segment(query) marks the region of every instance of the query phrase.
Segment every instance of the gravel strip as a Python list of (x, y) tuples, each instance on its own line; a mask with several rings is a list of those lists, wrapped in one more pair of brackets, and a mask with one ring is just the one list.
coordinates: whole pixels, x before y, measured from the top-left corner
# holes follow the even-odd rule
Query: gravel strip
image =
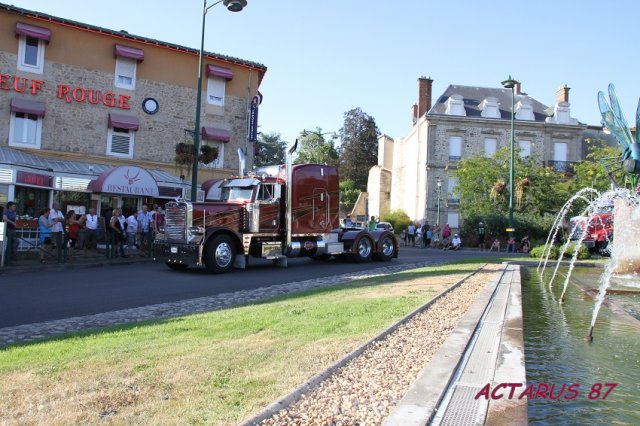
[(430, 308), (416, 316), (380, 341), (376, 341), (358, 357), (352, 360), (330, 377), (320, 383), (318, 387), (300, 398), (296, 403), (260, 423), (264, 425), (366, 425), (381, 424), (395, 406), (404, 396), (418, 375), (454, 329), (461, 318), (488, 281), (487, 273), (495, 272), (499, 267), (495, 265), (490, 265), (477, 274), (471, 276), (464, 283), (435, 302)]

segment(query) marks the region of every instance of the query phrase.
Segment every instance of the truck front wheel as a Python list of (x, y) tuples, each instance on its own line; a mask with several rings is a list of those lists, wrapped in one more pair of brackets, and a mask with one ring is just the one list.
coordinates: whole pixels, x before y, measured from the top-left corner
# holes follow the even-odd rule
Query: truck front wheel
[(236, 254), (235, 251), (235, 244), (232, 238), (226, 235), (218, 235), (206, 244), (204, 252), (204, 262), (206, 267), (209, 272), (218, 273), (225, 273), (233, 269)]
[(357, 241), (356, 246), (356, 252), (352, 255), (354, 260), (359, 263), (370, 262), (372, 257), (373, 251), (373, 243), (371, 239), (367, 237), (362, 237)]

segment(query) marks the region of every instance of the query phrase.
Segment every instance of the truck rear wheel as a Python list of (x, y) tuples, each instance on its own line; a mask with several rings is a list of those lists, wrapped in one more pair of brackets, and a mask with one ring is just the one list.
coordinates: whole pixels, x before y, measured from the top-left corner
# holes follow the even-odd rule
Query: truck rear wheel
[(393, 237), (389, 235), (385, 235), (380, 242), (380, 252), (375, 254), (374, 257), (377, 260), (386, 261), (390, 261), (394, 257), (395, 253), (395, 242)]
[(356, 252), (352, 256), (355, 261), (359, 263), (370, 262), (372, 257), (373, 251), (373, 244), (372, 240), (368, 237), (362, 237), (357, 241), (356, 246)]
[(206, 244), (204, 252), (204, 262), (206, 267), (209, 272), (218, 273), (226, 273), (233, 269), (236, 254), (235, 251), (235, 244), (232, 238), (227, 235), (218, 235)]

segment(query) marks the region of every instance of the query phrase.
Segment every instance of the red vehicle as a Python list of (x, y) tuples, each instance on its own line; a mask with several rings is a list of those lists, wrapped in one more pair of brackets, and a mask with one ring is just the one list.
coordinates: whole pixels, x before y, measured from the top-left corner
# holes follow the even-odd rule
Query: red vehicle
[[(613, 214), (608, 212), (602, 212), (589, 217), (583, 216), (579, 216), (571, 218), (570, 223), (570, 229), (575, 231), (571, 236), (571, 240), (578, 240), (584, 234), (582, 243), (592, 251), (607, 255), (607, 249), (608, 245), (613, 239)], [(574, 226), (579, 223), (579, 226)]]
[(223, 273), (235, 268), (245, 268), (249, 256), (274, 260), (275, 264), (286, 266), (287, 258), (305, 256), (317, 259), (327, 259), (333, 256), (348, 256), (358, 262), (366, 262), (373, 259), (387, 261), (398, 256), (398, 244), (393, 233), (385, 230), (339, 229), (339, 184), (337, 168), (331, 166), (315, 164), (292, 165), (292, 157), (298, 142), (287, 153), (286, 165), (265, 167), (243, 178), (244, 157), (240, 154), (240, 177), (215, 183), (216, 201), (194, 202), (179, 200), (165, 205), (165, 225), (154, 240), (154, 259), (165, 262), (169, 268), (178, 269), (203, 265), (211, 272)]

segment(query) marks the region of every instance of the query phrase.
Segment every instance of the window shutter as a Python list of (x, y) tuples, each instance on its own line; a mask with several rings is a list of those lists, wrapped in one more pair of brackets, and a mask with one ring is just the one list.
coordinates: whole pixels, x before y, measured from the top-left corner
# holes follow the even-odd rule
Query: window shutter
[(130, 144), (131, 140), (129, 134), (117, 133), (114, 131), (112, 135), (111, 147), (111, 151), (113, 154), (124, 155), (130, 155)]

